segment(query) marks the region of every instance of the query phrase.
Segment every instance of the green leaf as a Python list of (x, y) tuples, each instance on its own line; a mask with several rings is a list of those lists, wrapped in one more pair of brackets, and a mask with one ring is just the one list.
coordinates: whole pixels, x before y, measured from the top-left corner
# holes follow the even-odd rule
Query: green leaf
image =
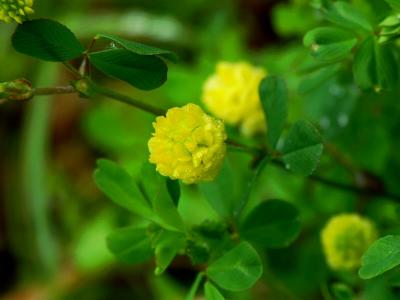
[(149, 205), (143, 197), (134, 180), (126, 171), (113, 162), (105, 159), (101, 159), (97, 161), (97, 168), (94, 173), (95, 182), (99, 189), (113, 201), (120, 206), (129, 210), (149, 220), (156, 220), (154, 213)]
[(331, 22), (351, 30), (358, 30), (370, 32), (373, 32), (373, 27), (368, 19), (364, 14), (351, 4), (347, 2), (343, 1), (336, 1), (331, 5), (329, 4), (327, 9), (323, 10), (326, 18)]
[(199, 289), (199, 287), (204, 275), (205, 274), (201, 272), (199, 273), (198, 273), (189, 291), (189, 292), (185, 298), (185, 300), (194, 300), (198, 289)]
[(173, 180), (169, 178), (167, 178), (166, 181), (167, 189), (170, 197), (176, 206), (178, 205), (181, 193), (180, 189), (180, 185), (178, 180)]
[(181, 233), (163, 230), (155, 243), (155, 248), (156, 264), (157, 266), (155, 272), (156, 275), (159, 275), (163, 273), (173, 260), (177, 253), (183, 249), (184, 249), (186, 240), (184, 235)]
[(247, 242), (242, 242), (215, 261), (207, 268), (207, 276), (222, 288), (231, 291), (240, 291), (248, 289), (255, 284), (257, 280), (261, 277), (263, 270), (261, 259), (255, 249)]
[(84, 51), (84, 49), (72, 32), (65, 26), (57, 22), (46, 19), (39, 19), (35, 20), (27, 21), (18, 26), (12, 37), (12, 44), (15, 50), (24, 54), (47, 61), (58, 62), (63, 62), (71, 60), (82, 55)]
[(314, 72), (311, 73), (304, 76), (299, 84), (298, 91), (301, 94), (306, 94), (311, 92), (319, 88), (324, 84), (330, 79), (339, 73), (340, 68), (340, 64), (335, 64), (322, 68), (322, 67)]
[(361, 88), (371, 88), (377, 81), (375, 52), (374, 49), (374, 40), (372, 37), (367, 39), (361, 44), (356, 53), (353, 64), (353, 72), (355, 80)]
[(238, 183), (238, 179), (232, 165), (227, 158), (225, 159), (219, 174), (216, 179), (211, 182), (205, 182), (198, 185), (202, 193), (208, 202), (215, 211), (222, 217), (227, 219), (233, 216), (234, 211), (238, 201), (239, 201), (239, 194), (240, 184)]
[(296, 239), (300, 231), (300, 224), (299, 213), (296, 207), (286, 201), (276, 200), (269, 200), (261, 203), (252, 210), (244, 220), (240, 227), (240, 233), (242, 238), (263, 247), (275, 248), (287, 246)]
[(124, 49), (112, 49), (99, 52), (90, 53), (89, 56), (91, 63), (102, 72), (111, 77), (122, 80), (137, 88), (144, 90), (152, 90), (162, 85), (166, 81), (168, 68), (163, 60), (155, 56), (140, 55)]
[(137, 264), (145, 262), (149, 260), (153, 256), (153, 252), (148, 234), (147, 233), (146, 228), (128, 227), (116, 230), (107, 237), (107, 245), (110, 250), (120, 261), (132, 264)]
[(223, 295), (220, 292), (212, 283), (208, 282), (206, 282), (204, 286), (204, 288), (205, 300), (223, 300), (225, 299)]
[(397, 61), (392, 50), (389, 45), (378, 44), (376, 40), (372, 37), (365, 40), (360, 46), (355, 55), (353, 66), (353, 73), (356, 81), (359, 86), (366, 89), (373, 88), (378, 91), (382, 89), (390, 89), (396, 86), (398, 79)]
[(342, 29), (333, 27), (322, 27), (311, 30), (307, 33), (304, 38), (304, 45), (310, 48), (311, 54), (317, 59), (323, 62), (332, 62), (341, 60), (345, 58), (350, 54), (352, 49), (357, 43), (357, 38), (351, 33)]
[(286, 168), (300, 175), (307, 176), (313, 173), (317, 166), (321, 157), (323, 148), (322, 139), (318, 131), (311, 123), (304, 121), (298, 121), (290, 128), (282, 150), (283, 156), (283, 160), (286, 164)]
[(261, 81), (259, 88), (259, 92), (262, 105), (266, 117), (267, 123), (267, 140), (271, 147), (275, 148), (278, 140), (284, 128), (286, 121), (288, 113), (288, 93), (285, 81), (279, 77), (273, 76), (269, 76)]
[(362, 279), (369, 279), (377, 276), (387, 271), (392, 269), (400, 264), (400, 236), (389, 235), (379, 239), (373, 243), (365, 253), (362, 258), (362, 265), (359, 271), (359, 274)]
[(141, 178), (140, 185), (145, 196), (152, 205), (154, 211), (160, 219), (160, 225), (170, 230), (177, 231), (184, 231), (185, 227), (182, 219), (178, 212), (177, 208), (167, 188), (167, 179), (156, 172), (155, 166), (147, 162), (143, 166), (141, 172)]
[(110, 40), (119, 45), (127, 50), (140, 55), (147, 55), (151, 56), (153, 55), (160, 56), (169, 60), (173, 62), (177, 62), (178, 58), (176, 54), (170, 51), (151, 46), (137, 42), (124, 39), (118, 36), (111, 34), (98, 34), (95, 39), (102, 38)]
[(384, 0), (395, 10), (396, 10), (400, 11), (400, 0)]

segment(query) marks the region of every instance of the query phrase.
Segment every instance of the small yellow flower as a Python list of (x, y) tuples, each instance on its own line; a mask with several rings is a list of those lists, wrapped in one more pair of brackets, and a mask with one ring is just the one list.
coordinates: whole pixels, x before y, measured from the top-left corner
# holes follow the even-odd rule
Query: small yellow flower
[(321, 238), (324, 251), (328, 265), (335, 270), (353, 270), (359, 267), (361, 263), (361, 258), (363, 254), (374, 240), (377, 238), (377, 233), (374, 225), (367, 219), (355, 214), (341, 214), (331, 218), (321, 233)]
[(149, 161), (156, 165), (158, 173), (173, 179), (179, 179), (188, 184), (204, 181), (211, 181), (216, 177), (219, 171), (226, 153), (226, 148), (225, 141), (227, 137), (223, 122), (208, 115), (198, 106), (191, 103), (179, 108), (177, 107), (169, 109), (165, 116), (157, 117), (153, 125), (155, 131), (148, 143), (150, 154)]
[(32, 8), (33, 4), (33, 0), (0, 0), (0, 21), (3, 21), (7, 23), (14, 21), (18, 23), (22, 23), (28, 17), (26, 16), (34, 12)]
[(212, 114), (220, 118), (230, 125), (239, 125), (243, 134), (249, 136), (266, 131), (266, 126), (264, 114), (261, 105), (258, 90), (259, 83), (265, 77), (267, 73), (264, 69), (253, 66), (245, 62), (234, 63), (224, 62), (218, 62), (215, 74), (208, 78), (203, 87), (203, 101)]

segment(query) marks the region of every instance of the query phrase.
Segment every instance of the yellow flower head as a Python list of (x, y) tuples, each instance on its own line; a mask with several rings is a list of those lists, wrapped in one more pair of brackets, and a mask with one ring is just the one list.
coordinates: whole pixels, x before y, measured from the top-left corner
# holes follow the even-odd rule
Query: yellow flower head
[(226, 148), (225, 141), (227, 137), (223, 122), (208, 115), (198, 106), (191, 103), (179, 108), (177, 107), (169, 109), (165, 116), (157, 117), (153, 125), (155, 131), (148, 143), (150, 154), (149, 162), (156, 164), (158, 172), (173, 179), (179, 179), (188, 184), (195, 183), (201, 181), (209, 181), (214, 179), (219, 171), (226, 153)]
[(18, 23), (22, 23), (26, 19), (27, 15), (31, 14), (34, 12), (32, 8), (33, 4), (33, 0), (0, 0), (0, 21), (3, 21), (7, 23), (14, 21)]
[(374, 225), (367, 219), (355, 214), (341, 214), (331, 218), (323, 230), (321, 234), (322, 243), (327, 262), (330, 267), (335, 270), (352, 270), (358, 268), (361, 263), (361, 258), (363, 254), (374, 240), (377, 238), (377, 233)]
[(217, 63), (216, 73), (207, 79), (203, 87), (203, 101), (212, 114), (220, 118), (230, 125), (239, 125), (243, 134), (249, 136), (266, 131), (265, 117), (262, 109), (259, 97), (258, 88), (260, 82), (267, 74), (264, 69), (255, 67), (245, 62), (234, 63), (224, 62)]

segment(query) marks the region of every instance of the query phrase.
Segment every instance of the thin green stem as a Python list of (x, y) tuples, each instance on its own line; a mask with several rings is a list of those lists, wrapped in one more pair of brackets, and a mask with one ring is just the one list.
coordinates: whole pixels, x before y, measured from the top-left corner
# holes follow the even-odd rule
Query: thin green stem
[(152, 114), (156, 116), (165, 115), (166, 111), (166, 110), (156, 107), (146, 103), (142, 102), (131, 97), (117, 92), (108, 88), (101, 86), (98, 85), (92, 82), (91, 81), (90, 86), (91, 88), (94, 92), (107, 97), (130, 105), (147, 112)]
[[(356, 186), (354, 185), (337, 182), (320, 176), (315, 174), (308, 176), (308, 179), (312, 180), (321, 184), (337, 189), (341, 190), (360, 195), (371, 196), (381, 197), (394, 200), (396, 201), (400, 201), (400, 196), (387, 191), (379, 191), (363, 187)], [(287, 170), (283, 162), (276, 160), (271, 161), (274, 165), (286, 170)]]
[(76, 89), (72, 86), (58, 86), (60, 87), (35, 88), (34, 91), (34, 95), (37, 96), (41, 96), (59, 94), (70, 94), (77, 93)]
[(63, 62), (63, 65), (77, 78), (81, 78), (82, 76), (77, 69), (73, 67), (70, 63), (66, 62)]
[(242, 152), (248, 153), (254, 155), (259, 155), (263, 153), (264, 151), (265, 150), (261, 149), (242, 144), (236, 141), (229, 138), (228, 139), (226, 142), (230, 147), (232, 150), (236, 150)]
[[(167, 110), (156, 107), (115, 91), (106, 87), (101, 86), (95, 83), (89, 78), (87, 78), (81, 74), (74, 67), (67, 63), (63, 64), (75, 75), (83, 80), (86, 80), (89, 88), (92, 92), (127, 104), (152, 114), (156, 116), (165, 115), (166, 111)], [(385, 191), (381, 192), (373, 191), (367, 188), (354, 186), (336, 182), (330, 180), (316, 175), (311, 175), (309, 178), (322, 184), (336, 188), (363, 195), (368, 195), (379, 196), (392, 199), (400, 202), (400, 196)], [(268, 154), (267, 149), (258, 148), (242, 144), (229, 138), (226, 143), (229, 145), (230, 149), (248, 153), (255, 156), (255, 158), (261, 158)], [(34, 95), (68, 94), (77, 92), (76, 87), (70, 86), (65, 86), (67, 87), (42, 88), (35, 89)], [(274, 159), (276, 160), (271, 160), (274, 164), (286, 169), (281, 161)]]

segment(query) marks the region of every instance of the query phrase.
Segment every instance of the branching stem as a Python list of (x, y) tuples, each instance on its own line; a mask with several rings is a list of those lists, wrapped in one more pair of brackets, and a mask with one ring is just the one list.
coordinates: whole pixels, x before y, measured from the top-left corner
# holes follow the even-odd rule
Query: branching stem
[[(88, 79), (88, 82), (91, 90), (95, 93), (127, 104), (154, 115), (157, 116), (165, 115), (166, 111), (167, 110), (156, 107), (110, 89), (99, 85)], [(385, 190), (381, 191), (374, 190), (367, 187), (363, 187), (337, 182), (314, 174), (308, 177), (311, 180), (327, 186), (360, 195), (381, 197), (398, 201), (400, 201), (400, 196), (386, 191)], [(228, 138), (227, 143), (231, 149), (247, 153), (256, 157), (264, 157), (269, 154), (265, 149), (249, 146)], [(55, 94), (67, 94), (78, 93), (75, 87), (71, 86), (54, 87), (50, 88), (38, 88), (34, 89), (34, 96), (50, 95)], [(284, 163), (277, 159), (272, 159), (271, 161), (274, 165), (286, 170)], [(74, 74), (82, 78), (82, 75), (77, 72), (71, 65), (66, 65)]]

